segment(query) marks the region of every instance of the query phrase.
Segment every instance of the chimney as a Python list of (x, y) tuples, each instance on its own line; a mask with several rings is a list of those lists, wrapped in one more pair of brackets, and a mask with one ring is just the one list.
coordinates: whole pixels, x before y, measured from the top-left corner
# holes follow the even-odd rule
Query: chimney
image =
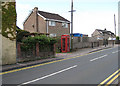
[(106, 27), (104, 30), (106, 31)]
[(38, 7), (36, 7), (32, 10), (34, 10), (34, 12), (38, 11)]
[(34, 13), (35, 11), (35, 31), (38, 32), (39, 31), (38, 28), (38, 13), (37, 15), (38, 11), (38, 7), (35, 7), (33, 11)]

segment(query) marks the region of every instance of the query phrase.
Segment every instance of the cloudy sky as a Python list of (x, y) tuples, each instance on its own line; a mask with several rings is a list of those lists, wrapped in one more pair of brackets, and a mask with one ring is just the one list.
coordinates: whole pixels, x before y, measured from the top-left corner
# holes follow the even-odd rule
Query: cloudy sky
[[(106, 28), (108, 30), (114, 32), (114, 13), (116, 16), (116, 22), (118, 22), (118, 1), (120, 0), (73, 0), (74, 2), (74, 10), (76, 10), (76, 12), (74, 12), (74, 21), (73, 28), (74, 28), (73, 32), (75, 33), (79, 33), (88, 34), (90, 37), (91, 35), (95, 29), (102, 29), (102, 30)], [(69, 20), (71, 20), (71, 16), (69, 11), (71, 10), (71, 0), (16, 0), (17, 19), (17, 24), (22, 30), (23, 28), (23, 23), (24, 21), (27, 17), (34, 7), (39, 7), (37, 8), (41, 11), (44, 11), (58, 14), (64, 17)], [(118, 29), (118, 23), (116, 28)]]

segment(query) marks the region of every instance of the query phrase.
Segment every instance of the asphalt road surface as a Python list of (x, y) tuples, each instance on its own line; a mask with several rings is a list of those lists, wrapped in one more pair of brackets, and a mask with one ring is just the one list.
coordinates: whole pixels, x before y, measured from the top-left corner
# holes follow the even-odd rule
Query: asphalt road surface
[[(106, 50), (99, 51), (92, 53), (87, 54), (83, 56), (80, 56), (69, 58), (70, 59), (60, 60), (56, 62), (51, 62), (51, 63), (38, 66), (35, 67), (33, 66), (29, 68), (19, 70), (14, 72), (14, 71), (10, 73), (2, 74), (2, 83), (5, 84), (16, 84), (20, 86), (23, 86), (29, 84), (66, 84), (95, 84), (97, 85), (101, 83), (102, 82), (105, 84), (109, 82), (112, 78), (113, 78), (115, 79), (110, 83), (118, 83), (118, 78), (115, 78), (114, 77), (110, 78), (111, 79), (107, 78), (110, 76), (118, 70), (119, 70), (119, 65), (120, 51), (120, 47), (113, 47), (115, 48), (104, 49)], [(107, 79), (108, 79), (106, 82), (104, 82), (103, 81)]]

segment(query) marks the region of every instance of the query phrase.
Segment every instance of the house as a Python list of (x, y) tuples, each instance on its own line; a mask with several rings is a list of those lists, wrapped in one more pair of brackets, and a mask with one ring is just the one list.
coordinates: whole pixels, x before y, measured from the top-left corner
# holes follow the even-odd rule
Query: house
[(98, 45), (105, 45), (106, 47), (106, 43), (108, 45), (109, 44), (113, 44), (115, 42), (115, 38), (116, 38), (115, 34), (110, 31), (107, 31), (105, 28), (104, 30), (96, 29), (93, 33), (91, 39), (91, 41), (95, 41), (98, 42)]
[(92, 37), (93, 37), (97, 39), (97, 40), (101, 40), (108, 39), (106, 40), (113, 39), (116, 37), (115, 34), (110, 31), (108, 31), (105, 29), (103, 30), (97, 29), (93, 32)]
[(24, 30), (29, 31), (31, 33), (37, 33), (35, 32), (40, 33), (49, 33), (51, 37), (52, 36), (60, 36), (64, 34), (70, 34), (70, 21), (69, 21), (58, 14), (51, 13), (42, 11), (39, 11), (37, 7), (36, 6), (27, 18), (24, 23)]

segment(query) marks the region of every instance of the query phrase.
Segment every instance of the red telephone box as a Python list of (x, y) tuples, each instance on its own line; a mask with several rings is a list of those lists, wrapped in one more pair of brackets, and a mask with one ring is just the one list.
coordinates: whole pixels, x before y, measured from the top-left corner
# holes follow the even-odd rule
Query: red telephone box
[(61, 50), (64, 54), (64, 52), (69, 52), (70, 50), (70, 36), (68, 35), (62, 35), (61, 38)]

